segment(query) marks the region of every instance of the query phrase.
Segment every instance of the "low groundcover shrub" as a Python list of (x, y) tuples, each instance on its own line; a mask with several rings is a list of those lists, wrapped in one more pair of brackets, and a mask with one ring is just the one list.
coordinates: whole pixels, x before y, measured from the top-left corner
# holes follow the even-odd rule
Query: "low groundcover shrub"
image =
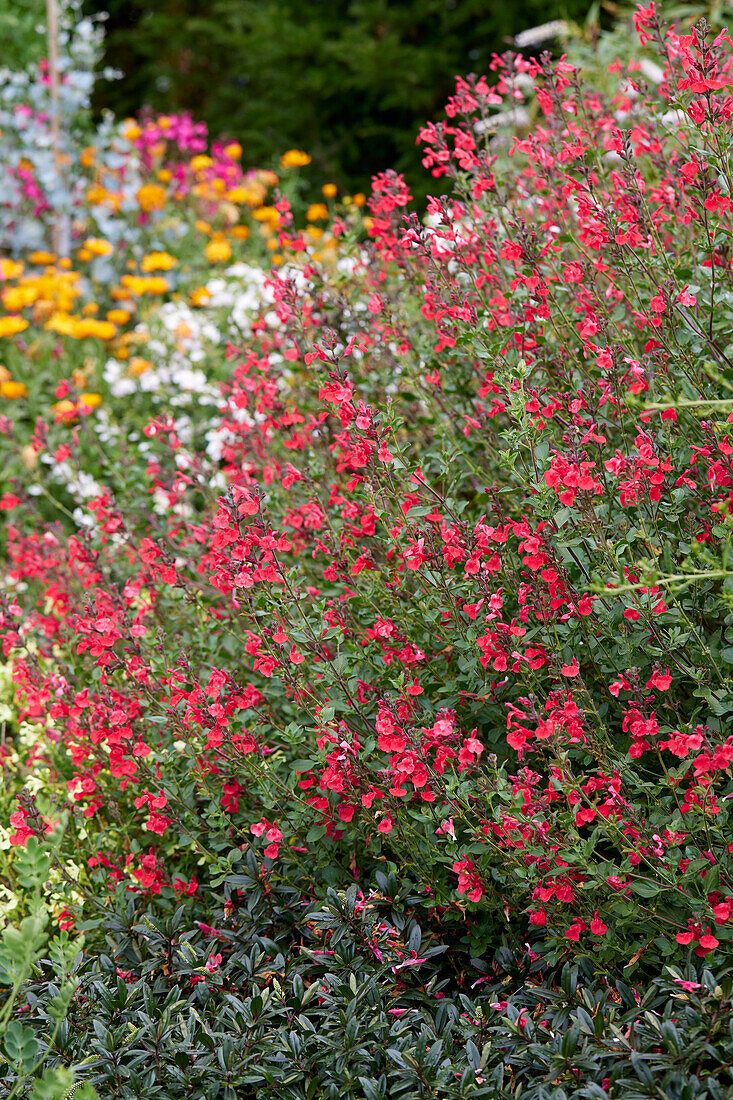
[[(662, 25), (653, 4), (635, 14), (644, 60), (610, 64), (611, 92), (596, 89), (568, 59), (495, 57), (490, 76), (460, 79), (443, 121), (421, 130), (425, 167), (453, 187), (419, 219), (399, 174), (377, 175), (365, 220), (334, 212), (328, 251), (295, 227), (289, 200), (281, 193), (271, 205), (279, 259), (261, 290), (261, 306), (220, 353), (218, 404), (181, 408), (164, 390), (134, 441), (119, 430), (130, 395), (100, 381), (101, 406), (81, 408), (61, 353), (54, 365), (70, 403), (51, 417), (2, 418), (8, 582), (0, 617), (17, 718), (6, 767), (27, 781), (11, 811), (10, 846), (44, 845), (44, 904), (67, 937), (86, 936), (71, 971), (78, 984), (57, 1028), (46, 1005), (62, 992), (40, 945), (3, 1081), (21, 1080), (25, 1035), (53, 1068), (70, 1067), (105, 1096), (465, 1096), (727, 1096), (731, 1055), (731, 790), (733, 625), (731, 411), (733, 42), (698, 22), (686, 35)], [(37, 471), (64, 462), (78, 475), (51, 491)], [(504, 135), (521, 107), (528, 121), (512, 140)]]

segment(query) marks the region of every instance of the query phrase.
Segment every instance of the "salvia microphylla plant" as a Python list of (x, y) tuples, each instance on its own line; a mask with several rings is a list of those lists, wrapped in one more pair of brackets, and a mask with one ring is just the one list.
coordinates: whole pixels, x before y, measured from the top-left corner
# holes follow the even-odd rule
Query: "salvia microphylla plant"
[[(662, 25), (652, 4), (635, 15), (640, 41), (662, 69), (655, 85), (636, 63), (611, 65), (616, 91), (597, 92), (566, 59), (496, 57), (490, 75), (459, 80), (444, 121), (421, 130), (425, 167), (452, 186), (419, 220), (402, 178), (389, 171), (374, 179), (366, 241), (337, 219), (331, 228), (344, 247), (337, 262), (315, 256), (282, 197), (276, 205), (282, 264), (247, 338), (229, 346), (212, 451), (201, 445), (194, 412), (183, 424), (173, 401), (146, 424), (142, 441), (101, 446), (90, 415), (1, 423), (8, 468), (18, 472), (4, 493), (9, 583), (0, 620), (21, 719), (38, 729), (24, 766), (44, 783), (21, 793), (10, 821), (14, 846), (64, 830), (56, 844), (50, 890), (62, 926), (100, 927), (114, 900), (133, 899), (138, 912), (204, 911), (209, 891), (229, 884), (231, 910), (248, 902), (237, 864), (256, 851), (273, 883), (307, 873), (313, 886), (364, 882), (385, 862), (474, 959), (499, 942), (548, 967), (584, 959), (601, 984), (623, 977), (642, 987), (669, 966), (724, 964), (733, 904), (729, 803), (732, 787), (733, 568), (729, 564), (733, 470), (732, 219), (733, 41), (699, 23), (684, 36)], [(89, 499), (51, 498), (13, 458), (29, 445), (40, 458), (92, 474), (103, 488)], [(495, 134), (500, 118), (524, 103), (537, 113), (531, 128), (506, 145)], [(208, 970), (225, 965), (233, 944), (224, 937)], [(408, 943), (398, 965), (420, 963)]]

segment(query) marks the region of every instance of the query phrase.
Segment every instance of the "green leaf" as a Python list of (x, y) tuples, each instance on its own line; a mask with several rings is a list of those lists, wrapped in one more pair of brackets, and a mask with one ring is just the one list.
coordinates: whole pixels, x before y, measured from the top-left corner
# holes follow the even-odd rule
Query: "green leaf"
[(634, 880), (631, 884), (631, 888), (634, 893), (646, 898), (650, 898), (659, 894), (662, 888), (659, 884), (643, 880)]

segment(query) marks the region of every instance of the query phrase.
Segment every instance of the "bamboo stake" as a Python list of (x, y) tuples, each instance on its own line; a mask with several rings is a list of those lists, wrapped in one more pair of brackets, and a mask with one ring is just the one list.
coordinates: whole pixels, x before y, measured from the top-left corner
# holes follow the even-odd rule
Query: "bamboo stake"
[[(51, 108), (51, 140), (58, 184), (62, 185), (64, 160), (61, 148), (61, 127), (59, 89), (59, 63), (58, 48), (59, 26), (57, 0), (46, 0), (48, 49), (48, 72), (50, 84)], [(57, 257), (68, 251), (66, 226), (63, 212), (56, 210), (52, 226), (52, 248)]]

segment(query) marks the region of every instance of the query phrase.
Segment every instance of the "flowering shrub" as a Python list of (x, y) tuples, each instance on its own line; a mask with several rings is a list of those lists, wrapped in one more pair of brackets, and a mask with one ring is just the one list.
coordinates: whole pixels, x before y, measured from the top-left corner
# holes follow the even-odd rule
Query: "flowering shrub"
[[(733, 891), (729, 827), (733, 643), (729, 557), (733, 488), (730, 231), (733, 42), (698, 23), (687, 36), (662, 26), (652, 4), (635, 15), (640, 43), (656, 56), (658, 84), (637, 63), (612, 62), (613, 94), (595, 92), (568, 60), (496, 57), (489, 77), (459, 79), (444, 121), (421, 131), (426, 169), (453, 186), (418, 219), (402, 178), (390, 171), (375, 177), (363, 241), (349, 217), (330, 222), (337, 258), (294, 227), (290, 203), (277, 199), (277, 249), (289, 262), (273, 269), (241, 334), (230, 335), (217, 406), (208, 406), (205, 428), (168, 393), (131, 446), (121, 432), (101, 436), (80, 406), (34, 423), (30, 444), (8, 418), (1, 425), (14, 479), (5, 492), (9, 584), (0, 619), (20, 717), (39, 731), (24, 764), (36, 780), (10, 818), (15, 847), (65, 826), (49, 891), (59, 919), (92, 931), (109, 919), (104, 894), (134, 914), (169, 914), (178, 898), (187, 924), (220, 886), (232, 913), (246, 907), (251, 881), (237, 866), (257, 853), (265, 885), (306, 877), (313, 892), (391, 870), (467, 959), (473, 980), (490, 943), (550, 974), (579, 960), (604, 990), (661, 981), (665, 968), (722, 966), (729, 948)], [(77, 472), (60, 501), (25, 469), (23, 446), (42, 464), (66, 463)], [(540, 112), (535, 125), (508, 143), (497, 135), (503, 116), (525, 103)], [(204, 967), (216, 972), (231, 948), (223, 939)], [(578, 1065), (606, 1096), (604, 1077)], [(519, 1011), (508, 1029), (529, 1032)]]

